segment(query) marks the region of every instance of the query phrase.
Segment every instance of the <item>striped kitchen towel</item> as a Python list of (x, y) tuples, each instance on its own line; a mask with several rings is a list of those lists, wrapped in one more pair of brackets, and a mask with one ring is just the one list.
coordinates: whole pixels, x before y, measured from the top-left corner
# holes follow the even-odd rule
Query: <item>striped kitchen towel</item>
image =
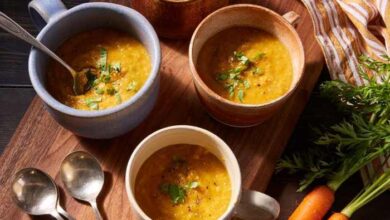
[[(316, 37), (321, 47), (332, 79), (337, 79), (357, 85), (362, 85), (364, 82), (358, 73), (358, 59), (360, 55), (365, 54), (377, 59), (382, 59), (381, 55), (390, 55), (390, 0), (302, 0), (309, 12), (313, 21)], [(361, 171), (365, 183), (371, 179), (378, 169), (386, 169), (390, 167), (390, 159), (382, 157), (373, 162)]]

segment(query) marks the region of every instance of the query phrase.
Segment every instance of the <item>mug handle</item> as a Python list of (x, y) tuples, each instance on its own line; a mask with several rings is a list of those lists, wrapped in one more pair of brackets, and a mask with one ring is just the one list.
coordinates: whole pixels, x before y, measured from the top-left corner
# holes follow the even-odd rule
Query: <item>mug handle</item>
[(289, 11), (291, 12), (288, 12), (282, 16), (285, 19), (293, 26), (295, 27), (299, 21), (300, 19), (300, 15), (293, 11)]
[(280, 206), (278, 202), (273, 198), (263, 193), (257, 191), (249, 190), (243, 190), (240, 201), (235, 210), (234, 217), (245, 220), (272, 219), (277, 219), (279, 215), (280, 211)]
[(36, 26), (40, 29), (41, 29), (54, 18), (59, 15), (66, 11), (67, 9), (61, 0), (32, 0), (28, 5), (28, 10), (31, 17)]

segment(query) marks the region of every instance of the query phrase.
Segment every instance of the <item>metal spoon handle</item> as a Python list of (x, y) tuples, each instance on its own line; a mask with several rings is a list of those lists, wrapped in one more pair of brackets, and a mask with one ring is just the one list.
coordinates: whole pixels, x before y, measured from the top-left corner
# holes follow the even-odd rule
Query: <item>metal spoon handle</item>
[(98, 208), (96, 201), (91, 201), (89, 202), (94, 211), (95, 215), (97, 220), (103, 220), (103, 218)]
[(55, 210), (51, 213), (49, 214), (58, 220), (64, 220), (56, 210)]
[(57, 206), (57, 210), (59, 214), (60, 214), (69, 220), (75, 220), (75, 218), (74, 218), (67, 212), (58, 204)]
[(59, 57), (44, 45), (36, 39), (23, 28), (10, 18), (6, 15), (4, 13), (0, 12), (0, 27), (17, 37), (26, 42), (45, 53), (63, 65), (75, 77), (76, 72)]

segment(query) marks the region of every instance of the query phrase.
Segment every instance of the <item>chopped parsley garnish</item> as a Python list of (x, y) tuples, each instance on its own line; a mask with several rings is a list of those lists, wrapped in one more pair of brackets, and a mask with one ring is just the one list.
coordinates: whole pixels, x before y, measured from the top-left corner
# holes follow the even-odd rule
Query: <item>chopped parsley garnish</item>
[[(89, 70), (85, 73), (87, 80), (85, 91), (92, 89), (94, 89), (94, 93), (99, 96), (90, 98), (85, 98), (84, 102), (90, 109), (95, 110), (99, 110), (99, 103), (102, 102), (102, 97), (100, 95), (106, 94), (108, 95), (115, 96), (116, 103), (118, 104), (122, 103), (122, 99), (120, 94), (118, 92), (118, 88), (115, 88), (116, 82), (111, 79), (117, 78), (115, 74), (120, 73), (122, 69), (121, 67), (121, 63), (117, 62), (108, 63), (108, 58), (107, 49), (100, 47), (100, 56), (95, 68), (87, 69)], [(128, 89), (135, 90), (137, 83), (133, 82), (129, 85)]]
[(244, 90), (249, 89), (251, 85), (249, 81), (243, 79), (242, 75), (245, 71), (249, 70), (255, 75), (259, 75), (264, 73), (259, 67), (255, 66), (255, 61), (259, 60), (265, 56), (265, 53), (260, 52), (256, 54), (253, 61), (248, 58), (243, 52), (239, 51), (233, 51), (232, 61), (231, 66), (233, 67), (229, 69), (216, 74), (216, 81), (223, 81), (225, 89), (228, 91), (230, 99), (235, 96), (235, 90), (238, 88), (237, 97), (242, 103), (244, 98), (245, 94)]
[(217, 80), (221, 80), (221, 81), (225, 80), (229, 78), (229, 75), (226, 73), (218, 73), (216, 78)]
[(248, 80), (244, 80), (243, 82), (245, 89), (246, 89), (250, 88), (250, 84)]
[(101, 72), (100, 78), (99, 79), (100, 81), (105, 83), (109, 83), (111, 79), (110, 73), (108, 72)]
[(99, 107), (98, 103), (102, 101), (102, 98), (100, 97), (95, 97), (93, 98), (87, 98), (85, 99), (85, 103), (90, 109), (94, 110), (98, 110), (99, 108)]
[[(101, 70), (100, 71), (100, 75), (98, 79), (98, 82), (109, 83), (111, 80), (111, 73), (119, 73), (121, 70), (121, 64), (117, 62), (115, 63), (108, 64), (107, 57), (107, 50), (104, 48), (100, 48), (100, 58), (97, 64), (97, 69)], [(95, 85), (99, 83), (96, 83), (96, 80), (94, 80), (95, 84)]]
[(127, 87), (127, 91), (135, 91), (137, 86), (137, 82), (135, 81), (131, 81)]
[(121, 64), (119, 63), (113, 63), (111, 64), (110, 65), (110, 69), (109, 67), (110, 71), (111, 72), (115, 72), (113, 71), (117, 72), (120, 72), (121, 70)]
[(199, 182), (196, 181), (192, 181), (188, 183), (185, 187), (187, 189), (194, 189), (198, 187), (199, 187), (200, 183), (199, 185)]
[(111, 87), (110, 87), (106, 89), (106, 93), (110, 95), (114, 95), (116, 92), (115, 88)]
[(99, 95), (100, 95), (104, 94), (104, 90), (102, 88), (96, 87), (95, 89), (95, 93)]
[(241, 89), (239, 90), (237, 95), (241, 103), (242, 102), (243, 102), (244, 95), (244, 91)]
[(234, 51), (234, 55), (233, 53), (235, 59), (239, 60), (241, 64), (245, 65), (249, 65), (250, 63), (250, 61), (248, 57), (243, 54), (243, 52), (240, 52)]
[(117, 104), (121, 104), (122, 102), (122, 101), (121, 97), (119, 93), (115, 93), (115, 97), (116, 101)]
[(177, 204), (184, 203), (186, 194), (186, 192), (185, 188), (175, 184), (170, 184), (167, 183), (160, 185), (160, 190), (164, 193), (168, 195), (169, 195), (170, 198), (172, 203), (176, 205)]
[(100, 58), (98, 62), (98, 66), (101, 72), (103, 72), (107, 71), (107, 50), (104, 48), (100, 48)]
[(254, 67), (252, 71), (253, 74), (256, 75), (262, 75), (263, 73), (262, 69), (258, 67)]
[(263, 52), (258, 52), (253, 59), (255, 60), (253, 61), (257, 61), (265, 57), (266, 54)]
[(186, 195), (188, 190), (197, 188), (200, 184), (196, 181), (192, 181), (187, 184), (183, 186), (177, 185), (179, 184), (162, 183), (160, 186), (160, 191), (165, 194), (167, 194), (170, 198), (172, 203), (176, 205), (179, 204), (184, 203)]

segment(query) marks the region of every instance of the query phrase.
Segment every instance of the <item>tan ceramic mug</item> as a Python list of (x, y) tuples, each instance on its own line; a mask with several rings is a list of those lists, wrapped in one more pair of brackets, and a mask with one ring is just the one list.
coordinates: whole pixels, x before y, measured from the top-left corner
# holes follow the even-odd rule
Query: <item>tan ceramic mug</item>
[[(296, 88), (304, 72), (305, 59), (303, 45), (293, 25), (298, 21), (299, 17), (295, 12), (289, 12), (282, 16), (269, 9), (263, 7), (250, 4), (239, 4), (222, 8), (209, 15), (199, 24), (192, 37), (189, 49), (189, 60), (194, 84), (200, 100), (210, 115), (219, 121), (225, 124), (237, 127), (244, 127), (253, 126), (262, 123), (280, 109)], [(198, 57), (203, 46), (209, 39), (221, 31), (231, 27), (238, 27), (236, 26), (252, 27), (263, 30), (276, 36), (287, 48), (291, 57), (293, 68), (293, 79), (289, 90), (282, 96), (269, 102), (262, 104), (245, 104), (235, 103), (220, 96), (209, 88), (202, 80), (197, 70), (197, 65)]]
[(125, 186), (132, 210), (136, 213), (139, 219), (148, 220), (150, 219), (138, 204), (135, 197), (134, 188), (137, 175), (142, 165), (152, 154), (161, 149), (168, 146), (178, 144), (189, 144), (202, 146), (219, 158), (227, 169), (231, 184), (231, 197), (228, 207), (219, 219), (229, 219), (234, 216), (244, 220), (253, 220), (257, 219), (268, 220), (276, 219), (279, 215), (280, 209), (279, 203), (271, 197), (265, 194), (256, 191), (248, 190), (242, 190), (241, 179), (241, 174), (238, 162), (235, 156), (228, 145), (224, 141), (214, 134), (209, 131), (198, 127), (182, 125), (168, 127), (157, 131), (147, 137), (137, 146), (128, 162), (125, 178)]

